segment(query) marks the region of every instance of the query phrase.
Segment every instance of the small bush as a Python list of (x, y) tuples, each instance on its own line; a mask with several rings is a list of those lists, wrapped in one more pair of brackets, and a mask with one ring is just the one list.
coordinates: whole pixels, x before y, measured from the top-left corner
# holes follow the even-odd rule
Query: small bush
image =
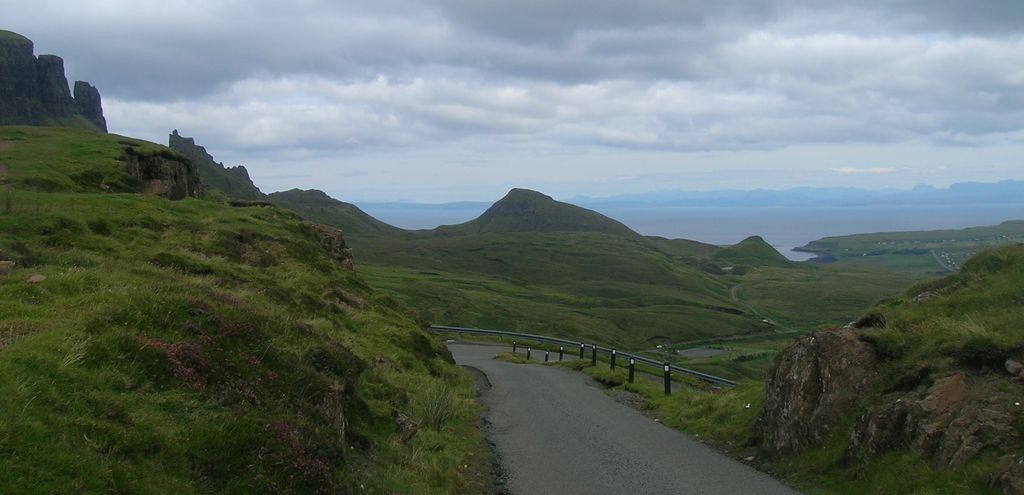
[(111, 230), (108, 222), (104, 219), (101, 218), (88, 221), (87, 225), (92, 232), (98, 235), (107, 236), (111, 235)]
[(439, 383), (426, 387), (412, 399), (413, 415), (421, 426), (439, 431), (454, 417), (454, 405), (455, 397), (450, 387), (444, 383)]

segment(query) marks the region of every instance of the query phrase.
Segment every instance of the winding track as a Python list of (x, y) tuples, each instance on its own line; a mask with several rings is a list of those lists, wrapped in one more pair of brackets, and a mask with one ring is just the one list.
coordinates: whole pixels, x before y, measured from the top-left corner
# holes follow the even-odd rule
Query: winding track
[(796, 493), (768, 476), (722, 455), (678, 432), (668, 428), (617, 402), (599, 389), (589, 384), (583, 375), (557, 367), (521, 365), (492, 359), (498, 348), (478, 345), (452, 344), (448, 346), (458, 364), (476, 368), (487, 375), (492, 387), (481, 396), (490, 424), (489, 439), (494, 443), (507, 477), (508, 488), (516, 495), (553, 494), (565, 495), (584, 494), (736, 494), (791, 495)]

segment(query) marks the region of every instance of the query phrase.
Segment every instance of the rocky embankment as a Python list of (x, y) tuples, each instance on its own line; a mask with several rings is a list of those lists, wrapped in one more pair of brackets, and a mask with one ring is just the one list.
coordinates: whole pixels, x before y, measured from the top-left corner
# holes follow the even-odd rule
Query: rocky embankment
[(63, 59), (55, 55), (34, 56), (34, 46), (32, 41), (16, 33), (0, 30), (0, 125), (68, 126), (75, 127), (86, 127), (105, 132), (107, 128), (103, 113), (100, 94), (96, 88), (84, 81), (76, 81), (73, 95), (66, 78)]
[[(755, 439), (766, 455), (776, 458), (804, 452), (819, 446), (834, 434), (846, 444), (840, 463), (863, 475), (873, 459), (888, 452), (911, 451), (940, 470), (957, 470), (971, 463), (991, 463), (989, 486), (1007, 494), (1024, 494), (1024, 449), (1021, 444), (1020, 398), (1024, 389), (1024, 369), (1017, 357), (1002, 355), (994, 356), (1001, 365), (964, 359), (914, 365), (879, 350), (871, 330), (885, 327), (884, 318), (877, 315), (863, 319), (850, 328), (816, 332), (804, 337), (782, 352), (766, 383), (766, 397), (755, 427)], [(910, 304), (926, 304), (930, 296), (909, 298)]]
[(203, 189), (196, 167), (188, 159), (168, 151), (163, 153), (140, 153), (132, 147), (127, 147), (121, 159), (124, 163), (126, 172), (138, 186), (138, 192), (160, 196), (172, 200), (177, 200), (189, 197), (200, 197)]

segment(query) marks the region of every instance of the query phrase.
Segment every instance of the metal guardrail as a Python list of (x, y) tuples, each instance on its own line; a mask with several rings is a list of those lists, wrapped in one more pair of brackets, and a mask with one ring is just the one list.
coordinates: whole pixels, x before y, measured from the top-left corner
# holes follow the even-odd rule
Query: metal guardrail
[(633, 359), (660, 368), (665, 367), (672, 371), (692, 376), (703, 381), (718, 385), (735, 386), (738, 382), (667, 363), (636, 354), (622, 353), (615, 349), (603, 346), (553, 337), (532, 334), (494, 330), (436, 325), (430, 325), (428, 329), (440, 332), (459, 333), (482, 335), (507, 336), (548, 343), (571, 346), (575, 348), (591, 348), (593, 352), (598, 352), (606, 354), (611, 358), (616, 355), (628, 359)]

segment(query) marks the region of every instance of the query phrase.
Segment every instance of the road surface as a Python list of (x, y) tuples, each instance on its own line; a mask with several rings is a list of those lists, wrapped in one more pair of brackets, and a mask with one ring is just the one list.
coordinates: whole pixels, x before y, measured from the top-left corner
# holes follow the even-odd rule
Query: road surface
[(598, 388), (589, 384), (584, 375), (563, 368), (515, 364), (492, 359), (502, 349), (488, 346), (452, 343), (449, 347), (457, 363), (475, 368), (487, 375), (492, 387), (481, 395), (490, 425), (488, 437), (494, 444), (507, 479), (507, 488), (515, 495), (556, 494), (561, 495), (628, 494), (632, 495), (731, 494), (791, 495), (796, 493), (770, 477), (728, 457), (617, 402)]

